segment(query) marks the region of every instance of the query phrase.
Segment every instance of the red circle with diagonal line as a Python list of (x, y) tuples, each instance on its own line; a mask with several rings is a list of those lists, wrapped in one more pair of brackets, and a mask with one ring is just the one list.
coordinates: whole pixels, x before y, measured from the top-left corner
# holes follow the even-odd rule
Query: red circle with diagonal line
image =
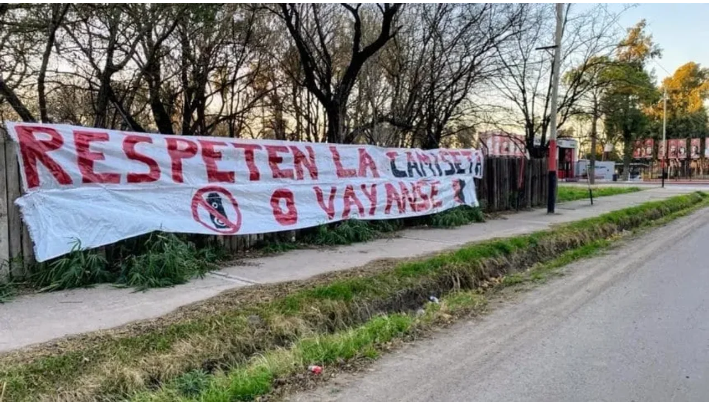
[[(198, 190), (193, 196), (191, 204), (191, 209), (194, 220), (201, 224), (212, 231), (224, 234), (235, 234), (239, 229), (241, 225), (241, 215), (237, 201), (229, 191), (222, 187), (216, 186), (207, 186)], [(217, 193), (224, 199), (228, 200), (230, 203), (229, 207), (234, 208), (236, 215), (236, 221), (229, 220), (228, 216), (220, 212), (206, 201), (205, 196), (209, 193)], [(228, 228), (222, 229), (211, 223), (207, 223), (199, 216), (199, 207), (202, 207), (211, 215), (221, 220)]]

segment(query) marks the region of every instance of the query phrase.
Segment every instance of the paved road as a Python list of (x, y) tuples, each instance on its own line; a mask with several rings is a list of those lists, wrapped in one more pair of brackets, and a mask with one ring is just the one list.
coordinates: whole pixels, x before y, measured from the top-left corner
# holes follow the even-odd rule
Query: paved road
[(301, 393), (290, 399), (306, 401), (330, 400), (335, 401), (708, 401), (708, 210), (704, 209), (648, 234), (609, 254), (570, 265), (565, 270), (566, 275), (525, 293), (480, 320), (466, 322), (441, 333), (433, 339), (419, 342), (379, 360), (369, 372), (359, 377), (343, 375), (315, 391)]

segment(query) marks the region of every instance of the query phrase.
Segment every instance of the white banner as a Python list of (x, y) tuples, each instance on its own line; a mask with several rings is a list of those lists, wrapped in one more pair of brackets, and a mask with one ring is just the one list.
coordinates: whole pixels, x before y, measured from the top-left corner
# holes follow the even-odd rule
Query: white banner
[(476, 206), (478, 202), (472, 178), (482, 178), (483, 158), (480, 150), (382, 148), (368, 145), (341, 145), (213, 137), (173, 136), (47, 124), (7, 123), (9, 134), (17, 144), (25, 195), (16, 200), (34, 242), (37, 261), (42, 261), (67, 253), (77, 240), (83, 248), (96, 247), (155, 231), (228, 235), (255, 234), (299, 229), (347, 219), (388, 219), (432, 214), (464, 204)]

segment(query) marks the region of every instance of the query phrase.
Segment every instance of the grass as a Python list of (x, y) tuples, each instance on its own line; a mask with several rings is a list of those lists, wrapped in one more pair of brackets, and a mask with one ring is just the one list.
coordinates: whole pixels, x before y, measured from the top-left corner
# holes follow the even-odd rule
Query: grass
[(556, 273), (558, 269), (570, 263), (592, 257), (605, 250), (612, 245), (614, 239), (601, 239), (567, 251), (556, 258), (543, 263), (539, 263), (531, 268), (524, 272), (510, 274), (505, 276), (502, 283), (506, 286), (515, 285), (529, 281), (534, 282), (538, 282), (546, 280)]
[[(538, 280), (551, 274), (546, 270), (593, 253), (602, 248), (600, 242), (623, 232), (659, 224), (661, 220), (708, 203), (708, 193), (694, 193), (617, 211), (532, 234), (487, 241), (419, 260), (384, 262), (375, 267), (328, 275), (314, 280), (240, 289), (183, 309), (169, 317), (129, 326), (123, 329), (70, 338), (36, 350), (13, 353), (0, 356), (0, 382), (7, 383), (5, 398), (10, 401), (37, 400), (72, 400), (79, 401), (171, 398), (192, 399), (256, 399), (272, 390), (276, 379), (299, 372), (309, 363), (334, 364), (351, 357), (375, 357), (380, 351), (380, 335), (390, 340), (445, 318), (440, 316), (430, 323), (410, 314), (425, 304), (432, 295), (439, 297), (441, 306), (449, 302), (456, 308), (464, 308), (452, 301), (453, 294), (473, 294), (530, 267)], [(406, 318), (404, 327), (387, 326)], [(382, 328), (363, 328), (381, 323)]]
[(332, 334), (312, 336), (300, 340), (288, 349), (277, 349), (256, 357), (245, 364), (218, 376), (204, 375), (203, 389), (187, 394), (181, 383), (189, 373), (181, 376), (155, 392), (143, 392), (132, 398), (133, 402), (194, 400), (204, 402), (252, 401), (270, 392), (275, 379), (288, 377), (301, 371), (313, 364), (330, 365), (360, 357), (373, 358), (378, 355), (379, 346), (408, 333), (417, 323), (419, 317), (402, 314), (392, 314), (373, 317), (362, 325)]
[(415, 312), (374, 316), (362, 325), (331, 334), (311, 336), (301, 339), (290, 347), (272, 350), (224, 373), (213, 375), (203, 374), (201, 384), (205, 389), (188, 393), (183, 387), (183, 382), (193, 371), (176, 378), (156, 391), (143, 391), (130, 399), (135, 402), (162, 401), (197, 401), (206, 402), (253, 401), (271, 392), (276, 379), (285, 379), (302, 372), (310, 365), (332, 366), (359, 358), (374, 359), (378, 357), (387, 343), (414, 334), (422, 329), (444, 322), (452, 317), (484, 308), (487, 302), (484, 295), (473, 291), (459, 291), (448, 293), (439, 304), (426, 303), (423, 313)]
[[(589, 198), (589, 190), (587, 187), (583, 187), (559, 185), (557, 188), (558, 192), (557, 199), (558, 202), (565, 202)], [(593, 197), (595, 198), (616, 195), (641, 191), (643, 188), (635, 187), (604, 187), (600, 188), (592, 188)]]

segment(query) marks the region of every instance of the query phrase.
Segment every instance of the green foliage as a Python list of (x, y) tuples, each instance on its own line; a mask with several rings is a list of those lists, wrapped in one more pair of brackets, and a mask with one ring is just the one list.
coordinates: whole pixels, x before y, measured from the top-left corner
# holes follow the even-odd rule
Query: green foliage
[(179, 377), (175, 380), (173, 385), (179, 393), (185, 396), (190, 397), (197, 395), (208, 387), (210, 378), (210, 375), (206, 372), (202, 370), (193, 370)]
[[(609, 84), (600, 99), (601, 111), (604, 116), (604, 125), (607, 138), (614, 142), (623, 142), (624, 148), (624, 162), (626, 167), (631, 160), (633, 141), (649, 136), (651, 121), (645, 112), (648, 108), (659, 100), (660, 95), (655, 86), (653, 77), (646, 71), (645, 65), (647, 61), (660, 55), (660, 49), (645, 32), (645, 23), (643, 20), (630, 29), (627, 36), (619, 45), (615, 62), (601, 74), (608, 79)], [(626, 169), (623, 176), (628, 175)]]
[(147, 239), (145, 253), (130, 256), (125, 262), (121, 271), (119, 283), (128, 286), (143, 290), (150, 288), (166, 287), (187, 282), (192, 277), (204, 275), (210, 266), (208, 259), (216, 259), (218, 255), (215, 250), (209, 249), (197, 250), (192, 243), (182, 241), (175, 234), (161, 233), (154, 233)]
[(112, 280), (112, 275), (107, 269), (107, 263), (106, 259), (95, 251), (89, 250), (82, 250), (80, 242), (76, 241), (73, 246), (71, 252), (54, 261), (37, 264), (31, 277), (32, 283), (42, 291), (51, 291), (91, 286), (98, 283), (108, 282)]
[(261, 249), (264, 253), (274, 254), (275, 253), (282, 253), (288, 251), (293, 250), (298, 248), (298, 244), (290, 242), (275, 241), (264, 245)]
[[(675, 139), (691, 137), (692, 138), (704, 138), (708, 137), (709, 132), (709, 116), (708, 112), (704, 107), (694, 112), (688, 112), (676, 115), (668, 115), (666, 131), (667, 139)], [(651, 134), (659, 134), (658, 139), (661, 139), (663, 121), (660, 117), (659, 119), (652, 119)], [(702, 146), (698, 150), (702, 152)]]
[(0, 304), (8, 302), (14, 298), (17, 292), (15, 284), (11, 282), (0, 282)]
[(380, 233), (392, 233), (400, 230), (406, 227), (406, 222), (402, 219), (390, 219), (388, 220), (378, 220), (369, 222), (370, 226), (376, 231)]
[(30, 280), (31, 284), (43, 292), (85, 287), (100, 283), (115, 283), (119, 285), (136, 287), (141, 290), (149, 288), (164, 287), (184, 283), (194, 276), (202, 276), (210, 267), (212, 263), (225, 259), (228, 255), (224, 247), (211, 245), (201, 249), (173, 234), (154, 233), (143, 239), (143, 243), (139, 244), (135, 241), (130, 241), (123, 245), (118, 263), (112, 266), (105, 257), (92, 250), (83, 250), (77, 241), (73, 247), (71, 252), (57, 259), (34, 265)]
[(315, 229), (315, 233), (308, 238), (308, 243), (319, 245), (345, 245), (357, 242), (364, 242), (374, 239), (377, 235), (377, 231), (372, 228), (368, 222), (350, 219), (352, 220), (343, 221), (337, 224), (321, 225)]
[(431, 216), (430, 217), (430, 226), (438, 228), (450, 228), (469, 224), (479, 222), (485, 222), (481, 208), (464, 205), (452, 209), (440, 212)]
[[(560, 185), (558, 188), (557, 202), (565, 202), (589, 198), (589, 189), (585, 187), (573, 187)], [(592, 188), (592, 196), (595, 198), (641, 191), (642, 189), (638, 187), (605, 187), (601, 188)]]
[(210, 244), (200, 249), (196, 250), (192, 242), (184, 241), (180, 239), (181, 242), (186, 244), (196, 251), (196, 258), (207, 263), (214, 263), (226, 260), (231, 256), (227, 249), (223, 245), (215, 244)]

